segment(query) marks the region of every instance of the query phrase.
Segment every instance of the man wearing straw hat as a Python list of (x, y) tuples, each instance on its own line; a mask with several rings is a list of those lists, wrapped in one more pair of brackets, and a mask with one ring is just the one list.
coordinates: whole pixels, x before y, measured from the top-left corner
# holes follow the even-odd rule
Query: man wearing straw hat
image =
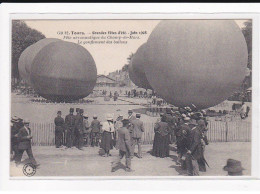
[(23, 127), (23, 120), (15, 116), (11, 119), (11, 125), (12, 123), (11, 128), (11, 153), (12, 157), (11, 160), (15, 160), (16, 156), (17, 158), (18, 152), (18, 145), (19, 143), (17, 135), (19, 133), (19, 129)]
[(18, 165), (22, 162), (21, 161), (23, 154), (23, 153), (25, 150), (27, 154), (31, 163), (36, 166), (40, 166), (38, 165), (34, 157), (32, 152), (31, 141), (32, 139), (31, 130), (29, 127), (29, 123), (30, 123), (28, 119), (24, 119), (24, 127), (22, 127), (17, 135), (19, 141), (18, 148), (18, 154), (16, 158), (16, 165)]

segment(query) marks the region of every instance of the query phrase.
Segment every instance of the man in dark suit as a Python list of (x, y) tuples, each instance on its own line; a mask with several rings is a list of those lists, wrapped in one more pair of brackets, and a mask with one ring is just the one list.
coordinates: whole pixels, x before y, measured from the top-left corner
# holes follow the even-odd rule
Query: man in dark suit
[(59, 111), (57, 112), (57, 116), (54, 120), (55, 126), (55, 144), (56, 148), (58, 148), (62, 145), (63, 141), (63, 137), (64, 125), (64, 120), (61, 116), (62, 112), (61, 114), (61, 111)]
[(31, 129), (29, 127), (29, 121), (26, 119), (24, 119), (24, 127), (22, 127), (17, 135), (19, 143), (18, 146), (18, 154), (16, 158), (16, 165), (18, 165), (22, 162), (21, 161), (23, 154), (23, 153), (25, 150), (29, 158), (31, 163), (36, 166), (39, 166), (36, 161), (34, 157), (32, 152), (31, 141), (32, 140)]
[(138, 158), (142, 158), (141, 143), (142, 134), (144, 131), (144, 127), (143, 122), (139, 119), (141, 118), (141, 114), (139, 113), (136, 114), (136, 119), (132, 120), (132, 125), (133, 129), (132, 131), (133, 145), (132, 150), (133, 148), (132, 152), (134, 153), (135, 149), (135, 145), (138, 145), (138, 152), (137, 156)]
[(17, 135), (19, 132), (20, 128), (22, 128), (24, 124), (23, 125), (23, 120), (15, 116), (14, 116), (11, 121), (12, 126), (11, 127), (11, 154), (12, 156), (11, 160), (15, 160), (16, 156), (17, 158), (18, 152), (18, 145), (19, 143)]
[(186, 159), (187, 171), (189, 176), (199, 176), (199, 170), (198, 161), (204, 159), (203, 152), (202, 141), (202, 130), (203, 130), (201, 125), (199, 125), (193, 129), (190, 134), (190, 143), (188, 146)]
[(84, 130), (83, 117), (84, 110), (82, 109), (81, 108), (75, 118), (75, 146), (79, 149), (81, 150), (83, 146), (83, 134)]
[(124, 156), (126, 157), (126, 171), (129, 172), (134, 171), (132, 170), (131, 169), (131, 140), (128, 128), (130, 123), (129, 120), (125, 119), (123, 121), (122, 119), (123, 126), (118, 131), (118, 142), (119, 156), (115, 162), (113, 164), (112, 168), (112, 172), (115, 172), (116, 168), (119, 164)]
[(98, 146), (99, 136), (100, 131), (101, 127), (101, 123), (100, 122), (97, 118), (97, 115), (94, 115), (93, 117), (93, 121), (91, 123), (91, 127), (90, 125), (91, 131), (91, 145), (92, 147), (97, 146)]
[(75, 116), (73, 115), (74, 109), (75, 108), (70, 108), (70, 114), (65, 117), (66, 133), (65, 131), (66, 135), (66, 139), (67, 147), (70, 148), (73, 146), (74, 139), (75, 123)]

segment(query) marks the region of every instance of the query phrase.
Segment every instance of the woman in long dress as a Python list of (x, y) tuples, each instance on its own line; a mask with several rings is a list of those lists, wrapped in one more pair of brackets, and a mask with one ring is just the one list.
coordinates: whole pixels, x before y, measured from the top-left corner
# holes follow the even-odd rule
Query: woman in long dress
[(160, 121), (155, 124), (154, 131), (155, 133), (153, 146), (152, 155), (163, 158), (165, 157), (169, 157), (169, 142), (170, 144), (169, 137), (169, 127), (166, 121), (166, 117), (164, 116), (162, 116), (161, 121)]
[(112, 148), (113, 150), (113, 145), (114, 133), (115, 131), (113, 121), (113, 117), (109, 115), (108, 117), (107, 115), (107, 121), (103, 123), (102, 129), (103, 131), (101, 142), (100, 148), (104, 149), (105, 153), (104, 157), (107, 157), (112, 155), (109, 153)]

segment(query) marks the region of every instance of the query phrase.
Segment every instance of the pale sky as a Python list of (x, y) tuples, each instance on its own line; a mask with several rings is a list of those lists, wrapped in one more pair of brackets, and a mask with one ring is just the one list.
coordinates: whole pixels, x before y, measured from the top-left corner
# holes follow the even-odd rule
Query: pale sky
[[(93, 31), (100, 32), (117, 31), (125, 31), (127, 32), (134, 31), (138, 32), (143, 31), (147, 31), (147, 34), (139, 35), (141, 39), (126, 40), (129, 42), (126, 44), (101, 44), (103, 45), (95, 44), (91, 44), (83, 45), (91, 54), (95, 61), (97, 68), (98, 74), (106, 74), (106, 75), (110, 72), (121, 69), (127, 62), (127, 58), (131, 53), (135, 53), (139, 46), (146, 42), (150, 34), (154, 28), (160, 21), (160, 20), (98, 20), (27, 20), (25, 21), (28, 26), (41, 32), (48, 38), (56, 38), (63, 39), (64, 35), (59, 35), (58, 32), (72, 31), (79, 32), (83, 32), (86, 34), (79, 37), (90, 36)], [(245, 20), (236, 20), (237, 24), (242, 28)], [(71, 39), (69, 40), (64, 40), (76, 43), (79, 41)], [(103, 36), (109, 36), (108, 34)]]

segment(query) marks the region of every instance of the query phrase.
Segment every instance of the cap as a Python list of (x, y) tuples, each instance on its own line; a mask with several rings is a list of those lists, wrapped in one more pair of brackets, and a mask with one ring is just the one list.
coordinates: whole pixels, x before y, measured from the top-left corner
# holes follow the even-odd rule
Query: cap
[(128, 113), (133, 113), (133, 110), (130, 109), (129, 111), (128, 109)]
[(93, 118), (97, 118), (97, 115), (95, 114), (94, 113)]
[(74, 108), (70, 108), (70, 112), (74, 112)]
[(57, 114), (61, 114), (61, 111), (58, 111)]
[(80, 110), (80, 108), (76, 108), (76, 112), (79, 112)]
[(88, 114), (87, 116), (86, 112), (83, 116), (83, 117), (88, 118)]
[(84, 111), (85, 110), (81, 109), (80, 108), (79, 113), (84, 113)]

